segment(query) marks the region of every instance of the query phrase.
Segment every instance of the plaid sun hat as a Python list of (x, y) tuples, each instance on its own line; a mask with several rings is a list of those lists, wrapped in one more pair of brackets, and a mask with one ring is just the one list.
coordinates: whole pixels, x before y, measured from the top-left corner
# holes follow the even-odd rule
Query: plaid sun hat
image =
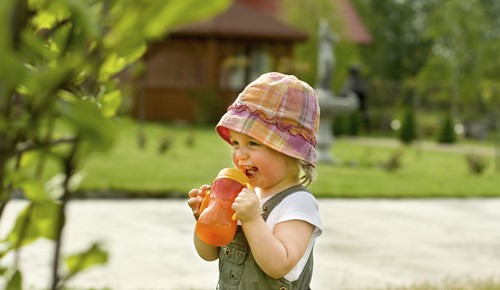
[(230, 144), (229, 135), (229, 129), (249, 136), (269, 147), (284, 154), (304, 161), (312, 166), (316, 165), (316, 155), (317, 133), (319, 125), (319, 108), (317, 95), (312, 87), (292, 75), (286, 75), (274, 72), (264, 74), (247, 86), (228, 109), (216, 126), (216, 130), (223, 139)]

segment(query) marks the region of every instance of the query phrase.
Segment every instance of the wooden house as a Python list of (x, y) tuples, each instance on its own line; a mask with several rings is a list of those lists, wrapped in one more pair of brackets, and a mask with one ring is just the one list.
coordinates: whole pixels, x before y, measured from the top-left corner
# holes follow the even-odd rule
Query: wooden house
[(264, 72), (272, 70), (287, 72), (285, 67), (293, 58), (293, 44), (309, 39), (307, 34), (281, 22), (276, 15), (278, 10), (277, 1), (263, 0), (235, 0), (226, 11), (210, 20), (185, 26), (172, 31), (166, 38), (151, 45), (146, 55), (146, 68), (141, 78), (125, 80), (134, 88), (132, 92), (132, 115), (139, 119), (153, 121), (170, 121), (181, 120), (189, 122), (212, 122), (217, 121), (244, 86)]

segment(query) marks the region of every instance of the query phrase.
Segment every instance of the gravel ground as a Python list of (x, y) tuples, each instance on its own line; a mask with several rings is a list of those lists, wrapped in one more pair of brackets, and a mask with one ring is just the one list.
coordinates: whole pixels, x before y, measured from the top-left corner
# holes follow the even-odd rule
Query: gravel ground
[[(500, 199), (456, 199), (374, 200), (324, 199), (319, 200), (324, 232), (315, 246), (315, 266), (312, 289), (364, 289), (368, 287), (402, 286), (426, 281), (437, 282), (453, 279), (500, 277)], [(78, 289), (87, 288), (121, 290), (215, 289), (217, 278), (217, 262), (205, 262), (198, 257), (192, 244), (194, 221), (185, 200), (75, 200), (69, 204), (68, 219), (62, 252), (67, 253), (83, 250), (94, 241), (101, 241), (110, 251), (110, 259), (107, 265), (94, 268), (77, 276), (70, 285)], [(25, 289), (42, 288), (49, 285), (51, 257), (54, 243), (42, 240), (23, 249), (20, 265), (23, 270)], [(9, 203), (0, 224), (0, 237), (4, 236), (6, 231), (11, 225), (16, 214), (26, 202), (22, 200), (14, 200)]]

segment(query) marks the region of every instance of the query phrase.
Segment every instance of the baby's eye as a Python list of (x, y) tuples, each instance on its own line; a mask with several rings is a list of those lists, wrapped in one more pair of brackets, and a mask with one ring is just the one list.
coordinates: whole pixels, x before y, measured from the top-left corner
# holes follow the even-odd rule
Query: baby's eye
[(261, 144), (255, 141), (249, 141), (249, 145), (252, 146), (258, 146)]
[(231, 143), (232, 146), (234, 147), (239, 145), (240, 144), (236, 141), (232, 140)]

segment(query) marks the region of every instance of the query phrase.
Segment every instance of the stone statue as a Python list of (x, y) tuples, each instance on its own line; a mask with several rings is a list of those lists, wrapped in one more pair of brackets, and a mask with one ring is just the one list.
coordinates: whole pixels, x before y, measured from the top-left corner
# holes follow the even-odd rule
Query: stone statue
[(336, 41), (336, 36), (330, 31), (328, 23), (326, 19), (322, 19), (319, 25), (318, 36), (319, 34), (318, 51), (317, 83), (316, 87), (326, 90), (330, 90), (335, 67), (336, 64), (334, 52), (334, 45)]
[(318, 52), (318, 63), (317, 80), (315, 89), (317, 93), (320, 109), (320, 120), (317, 149), (318, 157), (318, 162), (325, 163), (334, 163), (338, 161), (333, 158), (330, 149), (334, 142), (333, 127), (334, 116), (348, 114), (355, 110), (359, 105), (355, 93), (349, 92), (346, 96), (340, 97), (336, 97), (331, 89), (331, 85), (335, 67), (335, 58), (333, 45), (336, 40), (335, 36), (329, 29), (328, 23), (324, 18), (319, 23)]

